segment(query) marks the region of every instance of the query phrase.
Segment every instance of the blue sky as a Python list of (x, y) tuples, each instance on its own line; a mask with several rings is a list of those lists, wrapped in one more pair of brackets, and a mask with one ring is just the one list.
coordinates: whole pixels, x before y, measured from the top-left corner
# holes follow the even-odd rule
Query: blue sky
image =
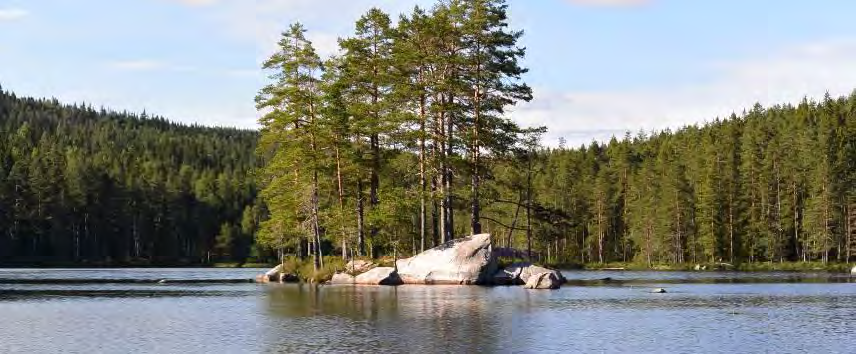
[[(819, 98), (827, 91), (834, 95), (849, 94), (856, 86), (856, 29), (851, 18), (856, 11), (856, 2), (833, 0), (800, 1), (748, 0), (689, 1), (683, 0), (509, 0), (512, 26), (527, 31), (522, 43), (529, 49), (525, 64), (532, 70), (525, 80), (536, 90), (533, 102), (515, 107), (509, 115), (523, 125), (546, 125), (550, 130), (544, 142), (553, 146), (561, 136), (574, 145), (639, 131), (678, 127), (741, 111), (755, 102), (770, 104), (799, 101), (802, 97)], [(255, 128), (256, 120), (253, 97), (266, 80), (258, 65), (274, 49), (279, 33), (290, 23), (300, 19), (310, 30), (309, 36), (323, 54), (335, 51), (336, 38), (350, 34), (354, 20), (374, 5), (396, 15), (417, 5), (428, 6), (434, 1), (365, 0), (0, 0), (0, 85), (21, 95), (58, 98), (66, 102), (83, 102), (120, 110), (145, 111), (188, 123)]]

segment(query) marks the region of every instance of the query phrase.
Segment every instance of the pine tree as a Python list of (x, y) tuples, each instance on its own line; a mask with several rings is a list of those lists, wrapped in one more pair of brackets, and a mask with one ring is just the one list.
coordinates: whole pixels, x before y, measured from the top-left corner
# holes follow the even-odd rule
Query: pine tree
[(316, 271), (322, 266), (321, 243), (321, 227), (319, 217), (319, 176), (322, 172), (324, 156), (319, 145), (323, 134), (320, 114), (321, 100), (320, 76), (322, 68), (320, 59), (315, 52), (310, 41), (305, 38), (305, 30), (300, 23), (292, 25), (279, 42), (279, 51), (264, 63), (264, 68), (272, 71), (271, 78), (275, 81), (262, 89), (257, 98), (257, 108), (270, 111), (260, 120), (263, 127), (260, 145), (262, 153), (270, 155), (264, 174), (265, 187), (262, 192), (272, 210), (272, 218), (263, 225), (280, 236), (286, 227), (293, 227), (296, 220), (309, 237)]

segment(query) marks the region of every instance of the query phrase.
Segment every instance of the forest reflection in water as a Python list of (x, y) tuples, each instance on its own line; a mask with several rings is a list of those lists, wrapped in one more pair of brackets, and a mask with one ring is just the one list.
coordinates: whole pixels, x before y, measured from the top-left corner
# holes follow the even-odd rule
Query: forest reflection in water
[[(856, 276), (816, 273), (636, 272), (564, 272), (572, 282), (556, 291), (536, 291), (515, 287), (444, 286), (320, 286), (304, 284), (256, 284), (239, 282), (262, 270), (148, 269), (97, 270), (0, 270), (0, 353), (12, 352), (221, 353), (277, 353), (330, 352), (405, 353), (646, 352), (693, 353), (702, 352), (851, 353), (856, 343), (851, 331), (856, 312)], [(667, 294), (650, 294), (653, 287), (667, 287)]]

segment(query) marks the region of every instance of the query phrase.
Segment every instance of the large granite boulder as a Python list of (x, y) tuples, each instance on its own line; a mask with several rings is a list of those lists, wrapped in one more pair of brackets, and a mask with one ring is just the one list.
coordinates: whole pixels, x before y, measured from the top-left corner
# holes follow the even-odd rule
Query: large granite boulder
[(350, 285), (355, 284), (356, 280), (355, 277), (347, 273), (335, 273), (329, 282), (329, 284), (344, 285)]
[(437, 247), (430, 249), (410, 258), (398, 260), (396, 264), (401, 280), (406, 284), (490, 284), (497, 267), (496, 260), (492, 253), (491, 238), (490, 234), (481, 234), (449, 241)]
[(394, 267), (376, 267), (364, 273), (357, 275), (354, 280), (354, 283), (362, 285), (398, 285), (402, 284), (402, 280), (399, 276)]
[(369, 261), (362, 260), (356, 259), (358, 260), (352, 260), (346, 263), (345, 268), (346, 271), (353, 274), (358, 274), (366, 272), (373, 268), (377, 267), (377, 264), (373, 263)]
[(530, 289), (557, 289), (560, 287), (561, 283), (555, 272), (544, 272), (536, 274), (529, 277), (523, 288)]
[(557, 280), (561, 283), (567, 282), (563, 275), (559, 271), (546, 268), (526, 262), (521, 262), (512, 264), (496, 272), (493, 277), (493, 284), (498, 285), (522, 285), (527, 283), (532, 276), (543, 273), (552, 273)]

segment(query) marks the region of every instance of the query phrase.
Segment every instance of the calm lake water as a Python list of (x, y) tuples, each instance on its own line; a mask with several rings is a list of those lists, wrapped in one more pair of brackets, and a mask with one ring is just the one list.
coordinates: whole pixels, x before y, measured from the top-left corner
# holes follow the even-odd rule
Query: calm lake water
[[(568, 352), (603, 353), (856, 353), (856, 278), (843, 275), (793, 273), (651, 272), (564, 272), (571, 283), (556, 291), (535, 291), (514, 287), (434, 286), (366, 287), (340, 286), (264, 285), (238, 281), (253, 278), (261, 269), (0, 269), (0, 353), (229, 353), (260, 352), (481, 353)], [(650, 294), (653, 287), (665, 287), (670, 293)]]

